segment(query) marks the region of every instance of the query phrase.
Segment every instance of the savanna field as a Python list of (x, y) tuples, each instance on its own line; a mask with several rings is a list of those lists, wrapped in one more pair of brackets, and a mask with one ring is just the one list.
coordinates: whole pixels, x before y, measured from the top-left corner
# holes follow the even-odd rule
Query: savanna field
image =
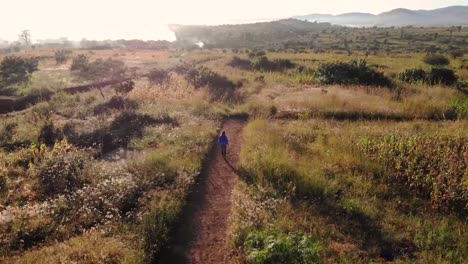
[[(171, 246), (173, 235), (181, 226), (180, 220), (191, 192), (197, 188), (197, 179), (210, 158), (209, 154), (224, 120), (232, 118), (247, 118), (239, 159), (238, 181), (232, 195), (233, 206), (229, 217), (227, 241), (235, 263), (465, 263), (468, 257), (468, 57), (463, 52), (449, 52), (448, 44), (437, 52), (392, 49), (371, 51), (355, 49), (351, 54), (338, 48), (329, 51), (303, 48), (295, 50), (205, 48), (152, 50), (124, 49), (46, 49), (26, 50), (0, 55), (0, 96), (48, 95), (22, 110), (0, 114), (0, 263), (158, 263), (161, 252)], [(108, 80), (126, 80), (122, 83), (70, 94), (65, 88), (101, 82)], [(466, 50), (466, 32), (454, 32), (460, 50)], [(323, 46), (335, 35), (322, 35)], [(345, 44), (353, 48), (357, 41)]]

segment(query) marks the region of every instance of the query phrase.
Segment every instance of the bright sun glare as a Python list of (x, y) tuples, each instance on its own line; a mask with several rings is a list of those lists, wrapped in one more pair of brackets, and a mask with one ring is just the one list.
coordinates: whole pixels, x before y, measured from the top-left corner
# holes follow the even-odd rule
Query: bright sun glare
[(0, 17), (0, 39), (13, 40), (17, 38), (18, 32), (24, 29), (31, 30), (33, 39), (37, 39), (67, 37), (76, 40), (83, 38), (94, 39), (118, 39), (122, 38), (157, 39), (174, 40), (174, 34), (167, 28), (167, 24), (210, 24), (241, 23), (270, 20), (314, 13), (321, 13), (336, 14), (348, 12), (363, 12), (378, 13), (401, 7), (412, 9), (429, 9), (452, 5), (468, 5), (468, 0), (436, 0), (432, 1), (418, 0), (409, 1), (403, 0), (388, 1), (384, 0), (368, 0), (364, 1), (350, 0), (343, 1), (337, 0), (321, 1), (301, 0), (279, 1), (257, 0), (200, 0), (196, 1), (188, 0), (131, 0), (85, 0), (79, 1), (45, 0), (40, 1), (30, 0), (14, 0), (3, 4), (3, 11)]

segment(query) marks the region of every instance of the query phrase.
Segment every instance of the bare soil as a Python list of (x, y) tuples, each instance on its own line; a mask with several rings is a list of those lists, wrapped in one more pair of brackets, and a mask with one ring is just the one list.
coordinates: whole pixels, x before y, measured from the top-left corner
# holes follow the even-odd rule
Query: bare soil
[(200, 176), (200, 181), (196, 189), (189, 197), (187, 208), (177, 232), (175, 236), (175, 240), (168, 249), (163, 252), (159, 263), (190, 263), (194, 264), (225, 263), (229, 263), (233, 255), (226, 242), (228, 227), (228, 218), (231, 212), (232, 198), (232, 191), (238, 179), (237, 172), (240, 151), (242, 143), (242, 130), (245, 124), (245, 120), (233, 119), (224, 122), (223, 127), (220, 132), (225, 131), (229, 139), (228, 154), (227, 160), (223, 159), (219, 145), (215, 146), (210, 153), (209, 158)]

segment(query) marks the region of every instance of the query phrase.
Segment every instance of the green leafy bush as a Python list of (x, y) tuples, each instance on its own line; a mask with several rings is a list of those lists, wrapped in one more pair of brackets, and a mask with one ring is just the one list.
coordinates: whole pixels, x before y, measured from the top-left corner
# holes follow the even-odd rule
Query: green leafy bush
[(261, 230), (249, 234), (244, 242), (244, 246), (249, 262), (255, 264), (270, 264), (279, 263), (302, 264), (306, 264), (321, 263), (321, 258), (322, 248), (319, 243), (315, 241), (309, 236), (296, 234), (284, 234), (269, 230)]
[(379, 86), (384, 87), (392, 87), (392, 81), (382, 73), (375, 70), (370, 67), (365, 60), (353, 60), (349, 62), (342, 62), (324, 63), (320, 65), (315, 74), (319, 81), (325, 84), (334, 84), (357, 85)]
[(431, 55), (427, 55), (427, 56), (423, 58), (423, 62), (424, 62), (427, 64), (435, 66), (444, 66), (449, 64), (450, 62), (450, 60), (446, 57), (442, 55), (438, 54), (433, 54)]

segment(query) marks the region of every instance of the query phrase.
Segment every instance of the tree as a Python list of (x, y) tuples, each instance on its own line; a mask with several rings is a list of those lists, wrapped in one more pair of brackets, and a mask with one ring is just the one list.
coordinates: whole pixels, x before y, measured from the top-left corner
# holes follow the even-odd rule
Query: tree
[(31, 46), (31, 34), (29, 30), (22, 30), (20, 34), (19, 35), (19, 41), (23, 42), (27, 47)]

